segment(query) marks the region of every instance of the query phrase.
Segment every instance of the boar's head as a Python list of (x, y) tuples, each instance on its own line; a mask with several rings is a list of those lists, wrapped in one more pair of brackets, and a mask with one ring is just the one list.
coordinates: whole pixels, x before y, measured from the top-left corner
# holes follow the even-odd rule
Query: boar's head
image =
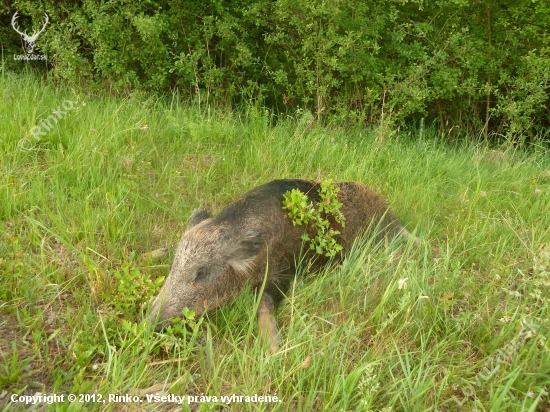
[(181, 317), (182, 309), (186, 307), (195, 313), (196, 317), (220, 307), (232, 300), (244, 287), (251, 277), (264, 244), (263, 237), (258, 229), (244, 228), (240, 225), (231, 225), (224, 222), (217, 222), (211, 218), (206, 210), (195, 210), (191, 217), (189, 226), (177, 247), (171, 270), (158, 295), (152, 303), (149, 320), (152, 325), (157, 322), (156, 331), (161, 330), (167, 319)]

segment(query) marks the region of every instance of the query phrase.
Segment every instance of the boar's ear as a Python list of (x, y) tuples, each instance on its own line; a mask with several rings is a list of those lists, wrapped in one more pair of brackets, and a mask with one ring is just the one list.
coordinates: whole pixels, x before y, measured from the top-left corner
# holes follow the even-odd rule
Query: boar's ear
[(231, 250), (228, 257), (228, 263), (236, 272), (245, 273), (251, 269), (254, 261), (260, 251), (264, 239), (259, 230), (250, 228)]
[(194, 209), (190, 218), (188, 228), (189, 229), (196, 225), (202, 221), (209, 218), (210, 216), (209, 212), (205, 209)]

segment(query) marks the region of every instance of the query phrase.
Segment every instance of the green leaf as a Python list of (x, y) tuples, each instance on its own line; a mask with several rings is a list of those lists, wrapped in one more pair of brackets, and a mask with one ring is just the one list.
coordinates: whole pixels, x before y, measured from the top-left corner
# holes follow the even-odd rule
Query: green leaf
[(345, 218), (342, 212), (338, 210), (342, 205), (338, 200), (336, 195), (340, 189), (333, 184), (331, 180), (321, 182), (318, 192), (320, 200), (315, 208), (314, 202), (309, 200), (307, 194), (303, 193), (298, 189), (294, 189), (285, 193), (283, 197), (283, 209), (289, 210), (288, 217), (292, 219), (293, 225), (308, 225), (309, 227), (317, 229), (317, 234), (313, 240), (305, 232), (301, 237), (302, 240), (310, 242), (310, 250), (315, 250), (319, 255), (324, 253), (328, 256), (333, 256), (337, 251), (342, 250), (342, 246), (333, 238), (341, 232), (330, 228), (330, 215), (345, 228)]

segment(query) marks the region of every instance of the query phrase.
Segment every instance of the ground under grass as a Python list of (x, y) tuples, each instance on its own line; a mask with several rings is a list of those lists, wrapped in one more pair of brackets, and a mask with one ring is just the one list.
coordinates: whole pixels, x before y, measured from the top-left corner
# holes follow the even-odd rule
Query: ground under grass
[[(275, 121), (263, 110), (253, 106), (239, 114), (207, 110), (140, 95), (125, 99), (83, 95), (68, 89), (58, 89), (30, 78), (4, 74), (0, 82), (0, 409), (5, 410), (223, 410), (232, 394), (229, 410), (458, 411), (547, 411), (550, 407), (550, 309), (550, 153), (534, 146), (525, 151), (461, 143), (450, 146), (424, 130), (397, 133), (383, 140), (374, 131), (319, 128), (306, 113)], [(171, 334), (153, 334), (140, 321), (170, 266), (171, 256), (157, 260), (140, 256), (163, 246), (173, 251), (193, 208), (205, 205), (216, 213), (234, 198), (269, 180), (292, 177), (360, 181), (384, 194), (403, 223), (426, 242), (419, 251), (404, 243), (373, 247), (365, 238), (341, 264), (297, 277), (277, 313), (284, 344), (279, 354), (269, 355), (257, 336), (254, 292), (248, 289), (227, 307), (208, 318), (175, 326)], [(10, 402), (13, 396), (39, 393), (65, 395), (64, 402), (30, 405)], [(181, 407), (172, 398), (157, 402), (148, 395), (159, 392), (185, 397)], [(78, 395), (74, 403), (66, 399), (70, 393)], [(129, 402), (125, 395), (138, 396)]]

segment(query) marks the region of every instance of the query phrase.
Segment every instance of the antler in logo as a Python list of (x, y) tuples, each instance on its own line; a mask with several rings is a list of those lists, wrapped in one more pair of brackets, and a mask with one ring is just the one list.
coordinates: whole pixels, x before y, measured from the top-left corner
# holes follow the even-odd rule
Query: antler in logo
[(44, 29), (48, 23), (49, 19), (48, 15), (45, 12), (45, 21), (41, 29), (30, 36), (25, 32), (21, 32), (16, 26), (16, 21), (18, 17), (18, 11), (13, 15), (12, 22), (12, 26), (15, 31), (22, 36), (25, 43), (25, 47), (28, 54), (32, 54), (34, 50), (35, 43), (39, 35)]

